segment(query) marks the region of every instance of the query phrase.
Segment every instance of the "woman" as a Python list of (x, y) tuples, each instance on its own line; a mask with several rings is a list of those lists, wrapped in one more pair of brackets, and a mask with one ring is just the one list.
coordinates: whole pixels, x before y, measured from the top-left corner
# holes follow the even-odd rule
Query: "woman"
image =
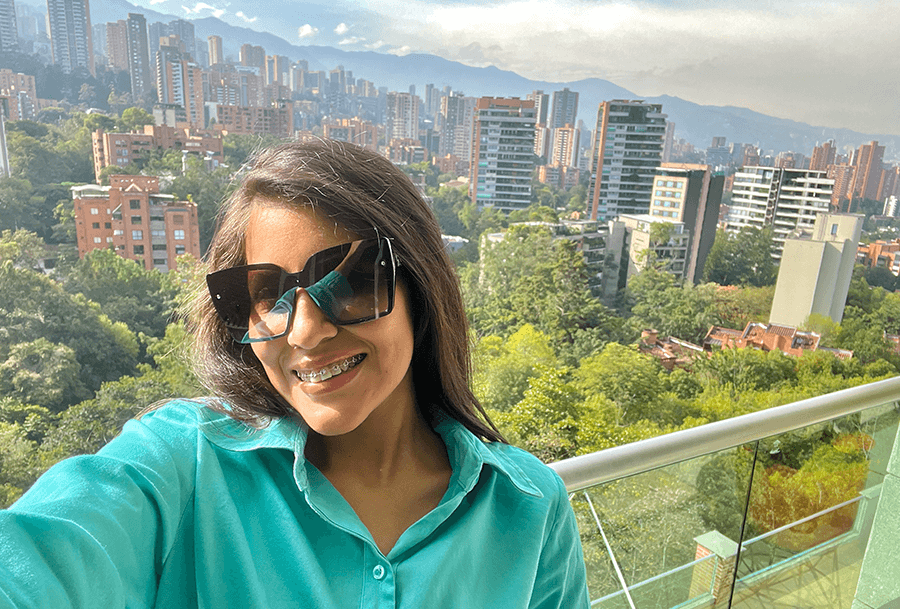
[(174, 401), (126, 425), (122, 434), (94, 456), (77, 457), (55, 467), (0, 519), (0, 606), (109, 607), (588, 607), (584, 565), (575, 520), (560, 478), (533, 457), (504, 443), (469, 390), (467, 329), (458, 285), (433, 216), (405, 175), (384, 158), (346, 143), (324, 142), (279, 145), (261, 155), (224, 208), (209, 254), (208, 289), (193, 302), (199, 375), (217, 397), (200, 402)]

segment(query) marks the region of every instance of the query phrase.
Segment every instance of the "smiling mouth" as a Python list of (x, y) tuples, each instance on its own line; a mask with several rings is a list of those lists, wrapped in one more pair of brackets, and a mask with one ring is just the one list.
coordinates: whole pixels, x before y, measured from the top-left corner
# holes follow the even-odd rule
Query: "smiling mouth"
[(315, 371), (303, 371), (293, 370), (293, 374), (299, 378), (302, 382), (319, 383), (342, 374), (350, 370), (360, 363), (365, 358), (365, 354), (357, 354), (339, 362), (330, 365)]

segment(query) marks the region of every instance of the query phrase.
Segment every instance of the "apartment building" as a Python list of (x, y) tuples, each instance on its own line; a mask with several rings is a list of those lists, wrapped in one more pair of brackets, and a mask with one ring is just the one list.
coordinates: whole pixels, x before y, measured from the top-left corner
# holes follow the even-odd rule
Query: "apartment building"
[(492, 207), (506, 212), (526, 208), (531, 204), (531, 179), (534, 168), (534, 156), (535, 110), (533, 101), (516, 98), (504, 98), (482, 97), (477, 100), (475, 111), (472, 158), (470, 170), (471, 179), (470, 192), (473, 203), (480, 209)]
[(196, 203), (175, 200), (173, 196), (159, 193), (159, 178), (154, 176), (111, 176), (109, 186), (89, 185), (71, 187), (74, 206), (78, 252), (81, 258), (94, 249), (111, 248), (123, 257), (141, 262), (146, 269), (170, 270), (175, 268), (177, 256), (185, 254), (201, 257)]
[(660, 104), (648, 104), (641, 100), (611, 100), (599, 104), (596, 126), (592, 148), (592, 171), (589, 189), (587, 210), (591, 219), (609, 220), (624, 214), (648, 214), (655, 172), (661, 161), (666, 119)]
[(689, 233), (689, 242), (686, 267), (684, 277), (693, 283), (701, 281), (706, 259), (715, 239), (724, 185), (724, 175), (720, 172), (713, 172), (708, 165), (664, 163), (656, 171), (653, 186), (653, 194), (650, 215), (665, 220), (684, 224)]
[(221, 137), (210, 132), (197, 130), (187, 127), (178, 128), (166, 125), (146, 125), (141, 133), (111, 133), (98, 130), (92, 133), (92, 144), (95, 176), (98, 182), (101, 171), (108, 166), (113, 165), (123, 167), (145, 158), (150, 151), (159, 150), (176, 150), (196, 154), (206, 159), (220, 162), (223, 158), (223, 142)]
[(834, 181), (826, 176), (826, 172), (797, 169), (790, 169), (754, 166), (742, 168), (735, 174), (731, 204), (726, 221), (728, 230), (736, 232), (745, 227), (757, 228), (772, 227), (774, 232), (774, 246), (773, 257), (780, 261), (786, 239), (799, 231), (812, 230), (818, 215), (831, 209)]
[(95, 69), (89, 6), (87, 0), (47, 0), (47, 20), (51, 42), (51, 51), (54, 64), (59, 65), (66, 74), (80, 67), (87, 69), (92, 75), (96, 75)]

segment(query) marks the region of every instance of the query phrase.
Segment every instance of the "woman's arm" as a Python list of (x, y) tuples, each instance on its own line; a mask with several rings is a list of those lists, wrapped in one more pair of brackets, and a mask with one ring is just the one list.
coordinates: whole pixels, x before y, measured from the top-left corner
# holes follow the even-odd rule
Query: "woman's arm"
[(154, 606), (158, 576), (178, 529), (182, 512), (193, 494), (197, 443), (198, 404), (178, 402), (151, 413), (141, 420), (128, 422), (120, 435), (95, 455), (78, 456), (55, 465), (10, 509), (0, 512), (0, 607), (103, 608)]
[(586, 580), (586, 573), (580, 537), (575, 517), (562, 480), (555, 476), (559, 486), (557, 498), (557, 513), (554, 522), (548, 530), (539, 561), (538, 572), (531, 600), (528, 609), (586, 609), (590, 606)]

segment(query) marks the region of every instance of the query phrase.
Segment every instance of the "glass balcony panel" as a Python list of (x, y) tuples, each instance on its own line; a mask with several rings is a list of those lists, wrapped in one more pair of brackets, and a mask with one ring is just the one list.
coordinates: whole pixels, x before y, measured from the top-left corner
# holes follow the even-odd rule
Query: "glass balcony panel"
[[(895, 401), (876, 406), (862, 406), (858, 412), (736, 447), (615, 479), (618, 466), (635, 472), (626, 460), (605, 473), (601, 462), (595, 462), (601, 479), (611, 480), (571, 494), (582, 537), (592, 606), (629, 609), (728, 606), (737, 608), (822, 607), (851, 607), (900, 418), (900, 408)], [(658, 459), (653, 439), (643, 450), (649, 459)], [(732, 595), (736, 558), (738, 580)], [(739, 557), (737, 551), (742, 532), (744, 540)]]
[(898, 413), (893, 403), (762, 440), (755, 469), (739, 566), (733, 607), (851, 607), (877, 501), (897, 431)]
[[(594, 607), (630, 609), (629, 595), (636, 609), (674, 607), (707, 600), (731, 587), (737, 543), (740, 534), (753, 460), (753, 444), (726, 450), (593, 487), (573, 495), (572, 504), (579, 522), (588, 573), (588, 586)], [(622, 579), (628, 587), (628, 594), (623, 590)]]

